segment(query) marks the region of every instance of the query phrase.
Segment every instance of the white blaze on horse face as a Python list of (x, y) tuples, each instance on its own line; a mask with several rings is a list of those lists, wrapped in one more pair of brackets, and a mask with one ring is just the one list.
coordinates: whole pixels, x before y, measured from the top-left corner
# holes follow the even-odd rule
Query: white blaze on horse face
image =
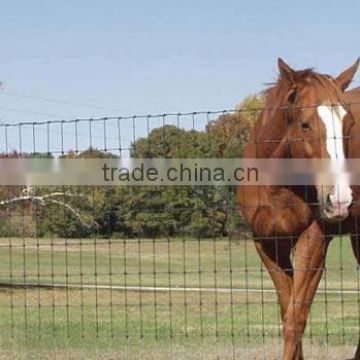
[(349, 179), (345, 171), (345, 156), (343, 146), (343, 135), (342, 131), (343, 127), (343, 120), (346, 114), (346, 110), (340, 105), (333, 106), (327, 105), (321, 105), (317, 107), (317, 111), (326, 128), (326, 145), (328, 154), (332, 160), (336, 160), (337, 172), (336, 180), (334, 189), (330, 197), (331, 204), (336, 204), (335, 208), (335, 212), (344, 210), (345, 211), (352, 201), (352, 192), (349, 183)]

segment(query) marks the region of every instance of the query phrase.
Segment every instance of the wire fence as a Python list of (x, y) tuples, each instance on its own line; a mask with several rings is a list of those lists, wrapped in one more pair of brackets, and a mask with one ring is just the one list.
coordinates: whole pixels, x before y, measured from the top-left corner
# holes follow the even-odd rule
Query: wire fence
[[(238, 211), (234, 187), (91, 187), (41, 187), (33, 189), (5, 186), (0, 188), (1, 200), (22, 197), (18, 202), (2, 202), (0, 225), (0, 358), (164, 359), (280, 359), (282, 352), (282, 330), (280, 309), (272, 282), (256, 253), (250, 231)], [(225, 111), (86, 119), (9, 124), (2, 124), (0, 128), (0, 153), (4, 156), (45, 156), (195, 157), (238, 156), (243, 150), (259, 110), (252, 109), (248, 111)], [(358, 340), (360, 317), (359, 275), (348, 237), (340, 235), (331, 243), (327, 258), (327, 265), (313, 304), (304, 339), (304, 352), (308, 359), (336, 359), (351, 355)], [(53, 193), (56, 202), (40, 202)], [(83, 225), (97, 222), (97, 228)]]

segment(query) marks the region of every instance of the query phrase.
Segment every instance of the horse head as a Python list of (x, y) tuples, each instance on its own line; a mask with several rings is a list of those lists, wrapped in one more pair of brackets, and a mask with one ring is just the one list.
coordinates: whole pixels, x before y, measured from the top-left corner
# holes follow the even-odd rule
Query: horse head
[[(346, 104), (344, 92), (350, 83), (359, 66), (359, 60), (335, 78), (325, 74), (320, 74), (310, 69), (297, 71), (293, 69), (280, 58), (278, 64), (280, 75), (278, 80), (266, 93), (265, 107), (269, 113), (266, 117), (271, 117), (272, 126), (276, 128), (277, 137), (282, 145), (277, 148), (277, 157), (297, 158), (326, 159), (336, 160), (336, 164), (345, 163), (344, 138), (344, 124), (355, 121), (351, 110)], [(316, 189), (322, 217), (331, 222), (336, 222), (345, 219), (349, 213), (349, 208), (353, 200), (352, 193), (349, 182), (346, 177), (340, 175), (333, 186), (324, 186), (320, 183), (313, 183)]]

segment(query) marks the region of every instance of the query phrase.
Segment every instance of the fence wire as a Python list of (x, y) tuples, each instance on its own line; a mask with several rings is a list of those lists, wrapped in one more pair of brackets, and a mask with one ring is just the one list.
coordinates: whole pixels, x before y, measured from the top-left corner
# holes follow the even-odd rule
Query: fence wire
[[(8, 186), (0, 188), (0, 200), (11, 199), (21, 194), (29, 195), (24, 201), (2, 204), (0, 223), (0, 334), (1, 358), (140, 359), (279, 359), (282, 355), (282, 325), (277, 296), (270, 278), (256, 253), (250, 229), (239, 214), (234, 188), (185, 187), (43, 187), (27, 189)], [(200, 112), (60, 121), (2, 124), (0, 128), (0, 153), (4, 156), (45, 156), (196, 157), (239, 157), (248, 139), (248, 133), (258, 114), (258, 109), (246, 111)], [(330, 243), (326, 268), (314, 301), (303, 342), (306, 359), (337, 359), (352, 355), (357, 344), (360, 322), (359, 274), (348, 236), (340, 235)], [(56, 203), (43, 204), (32, 199), (57, 192)], [(98, 227), (87, 228), (83, 223), (96, 222)], [(64, 204), (76, 210), (77, 218)], [(277, 242), (282, 240), (280, 236), (272, 239)]]

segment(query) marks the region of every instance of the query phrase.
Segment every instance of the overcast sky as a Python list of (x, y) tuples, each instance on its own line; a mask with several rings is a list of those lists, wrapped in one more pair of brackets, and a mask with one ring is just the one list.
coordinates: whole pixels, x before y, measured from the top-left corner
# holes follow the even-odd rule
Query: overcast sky
[[(262, 90), (265, 84), (276, 79), (276, 60), (280, 55), (296, 68), (315, 66), (319, 71), (334, 74), (351, 64), (360, 53), (360, 2), (324, 1), (266, 1), (252, 0), (214, 1), (210, 0), (152, 1), (117, 0), (111, 1), (74, 0), (48, 1), (28, 1), (2, 0), (0, 10), (1, 67), (0, 78), (4, 84), (0, 97), (0, 117), (3, 122), (31, 121), (58, 118), (67, 119), (81, 117), (203, 110), (231, 109), (245, 96)], [(70, 103), (88, 104), (93, 106), (78, 106)], [(43, 101), (38, 98), (49, 99), (58, 101)]]

